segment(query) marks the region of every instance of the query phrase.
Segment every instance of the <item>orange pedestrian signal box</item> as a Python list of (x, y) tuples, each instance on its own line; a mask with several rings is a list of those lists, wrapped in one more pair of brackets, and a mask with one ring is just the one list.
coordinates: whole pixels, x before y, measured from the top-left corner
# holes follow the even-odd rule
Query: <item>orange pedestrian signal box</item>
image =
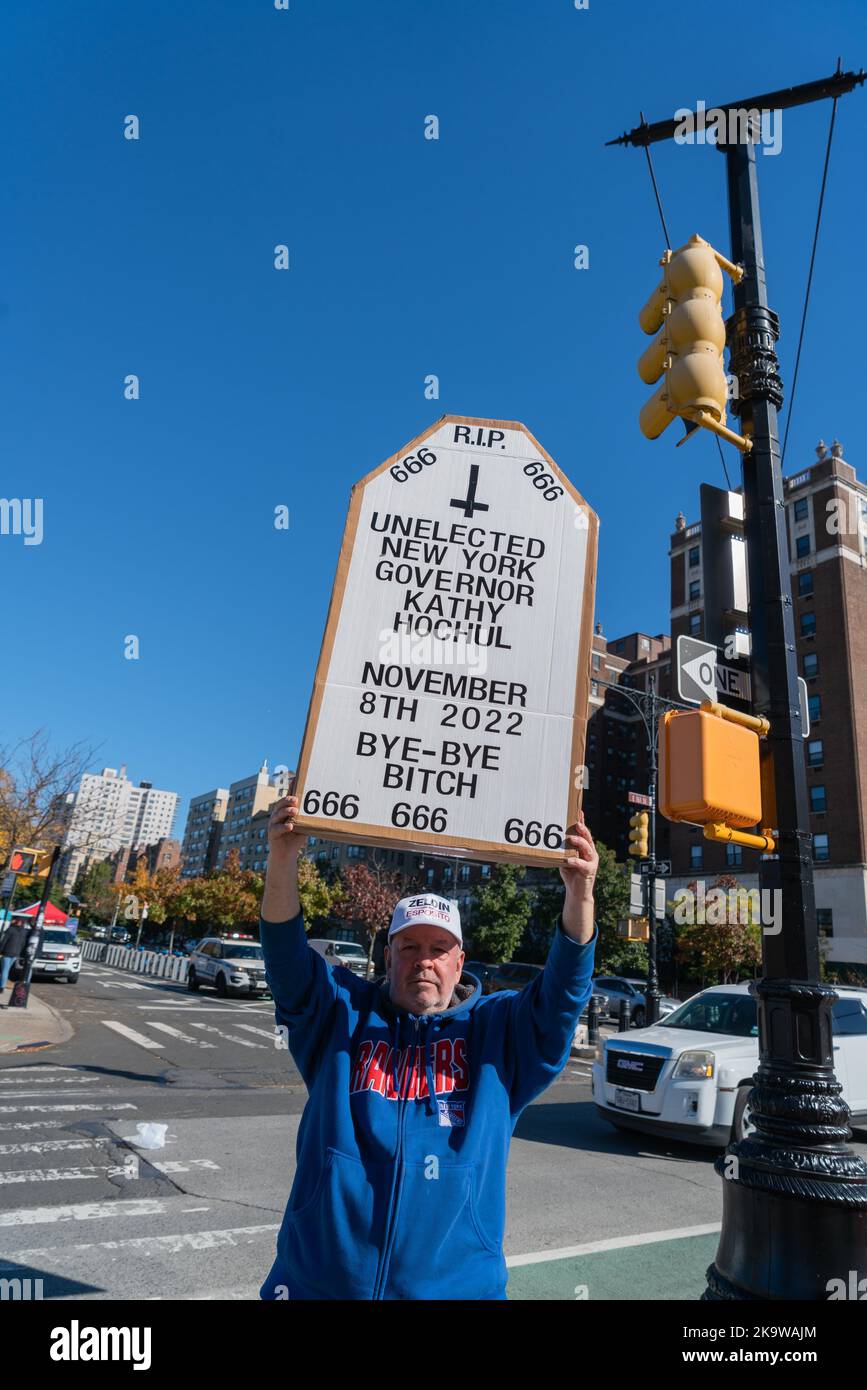
[(762, 818), (759, 736), (755, 731), (703, 709), (684, 712), (668, 711), (659, 720), (659, 806), (661, 814), (669, 820), (705, 825), (716, 823), (737, 827), (756, 826)]

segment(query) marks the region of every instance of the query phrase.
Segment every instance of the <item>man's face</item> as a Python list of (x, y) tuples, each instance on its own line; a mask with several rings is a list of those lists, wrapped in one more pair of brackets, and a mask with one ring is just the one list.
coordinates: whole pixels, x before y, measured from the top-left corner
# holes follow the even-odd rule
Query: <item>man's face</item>
[(465, 954), (452, 934), (437, 926), (418, 924), (404, 929), (395, 935), (385, 953), (391, 997), (396, 1006), (415, 1014), (439, 1012), (449, 1007), (455, 985), (461, 975)]

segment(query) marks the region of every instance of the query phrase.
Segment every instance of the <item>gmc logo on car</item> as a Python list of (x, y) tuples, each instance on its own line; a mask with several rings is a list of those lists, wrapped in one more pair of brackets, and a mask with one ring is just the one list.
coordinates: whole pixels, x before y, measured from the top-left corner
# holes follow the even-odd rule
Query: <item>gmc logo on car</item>
[(643, 1065), (641, 1061), (636, 1061), (622, 1058), (618, 1058), (616, 1064), (618, 1068), (634, 1071), (638, 1071), (642, 1070)]

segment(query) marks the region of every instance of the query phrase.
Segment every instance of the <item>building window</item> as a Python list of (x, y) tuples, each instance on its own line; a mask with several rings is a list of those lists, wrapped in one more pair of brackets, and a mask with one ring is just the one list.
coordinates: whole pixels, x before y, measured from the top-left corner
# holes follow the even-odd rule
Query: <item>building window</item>
[(833, 918), (832, 909), (828, 908), (816, 908), (817, 924), (819, 931), (824, 933), (829, 936), (833, 934)]
[(808, 698), (808, 712), (811, 725), (817, 723), (821, 717), (821, 697), (818, 695), (810, 695)]
[(743, 859), (743, 850), (742, 846), (734, 844), (726, 844), (726, 864), (731, 867), (742, 865)]
[(649, 651), (650, 645), (649, 639), (643, 637), (641, 640), (641, 648), (645, 651)]
[(598, 683), (595, 681), (591, 681), (591, 694), (594, 698), (598, 696)]
[(807, 758), (808, 766), (815, 768), (820, 768), (823, 764), (823, 740), (810, 740), (807, 745)]
[(481, 877), (486, 879), (490, 877), (491, 869), (490, 864), (482, 864), (480, 868), (480, 873)]
[(698, 869), (702, 867), (703, 855), (703, 846), (699, 844), (690, 846), (690, 867), (693, 869)]
[(695, 568), (699, 566), (700, 560), (700, 549), (697, 545), (689, 549), (688, 556), (688, 562), (689, 568)]
[(810, 796), (811, 812), (816, 813), (821, 813), (826, 812), (827, 808), (826, 791), (824, 786), (811, 786), (809, 790)]
[(701, 614), (695, 613), (690, 616), (689, 629), (690, 627), (690, 635), (695, 636), (699, 635), (701, 632)]
[(689, 598), (691, 602), (700, 598), (701, 590), (701, 580), (694, 580), (690, 582), (689, 589)]
[(465, 863), (460, 865), (459, 872), (459, 877), (461, 882), (468, 882), (470, 878), (470, 864)]
[(433, 868), (428, 868), (426, 872), (426, 879), (428, 886), (433, 886), (434, 880), (435, 872)]
[(796, 538), (796, 554), (797, 558), (803, 558), (809, 555), (811, 550), (811, 543), (809, 535), (803, 535)]
[(805, 597), (813, 594), (814, 590), (814, 574), (812, 570), (806, 570), (799, 573), (798, 578), (798, 593), (800, 597)]
[(818, 673), (818, 657), (816, 653), (811, 653), (804, 656), (803, 661), (803, 674), (806, 679), (811, 679), (816, 677)]
[(800, 631), (802, 637), (810, 637), (815, 636), (816, 630), (816, 614), (813, 612), (806, 612), (801, 614), (800, 621)]
[(826, 833), (814, 835), (813, 840), (813, 858), (817, 861), (825, 861), (829, 860), (829, 838)]
[(795, 500), (794, 507), (794, 518), (795, 522), (802, 522), (808, 520), (809, 512), (809, 504), (806, 498)]
[(593, 670), (598, 672), (600, 668), (601, 658), (599, 654), (593, 654), (592, 665)]

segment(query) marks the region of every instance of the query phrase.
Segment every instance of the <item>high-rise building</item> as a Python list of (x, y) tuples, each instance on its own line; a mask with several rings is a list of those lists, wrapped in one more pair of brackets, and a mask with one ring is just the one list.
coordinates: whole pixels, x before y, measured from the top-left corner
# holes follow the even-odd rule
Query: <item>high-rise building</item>
[(137, 787), (127, 778), (125, 766), (120, 769), (106, 768), (99, 774), (83, 774), (77, 792), (70, 794), (66, 810), (66, 828), (59, 876), (63, 892), (71, 889), (81, 869), (89, 863), (105, 860), (122, 848), (154, 844), (171, 835), (178, 799), (177, 793), (157, 789), (149, 782), (140, 782)]
[(228, 792), (215, 865), (217, 869), (222, 869), (231, 850), (238, 852), (239, 867), (262, 871), (266, 868), (268, 848), (267, 832), (268, 816), (260, 813), (269, 811), (274, 802), (286, 794), (294, 772), (282, 766), (269, 776), (266, 759), (256, 774), (232, 783)]
[[(816, 907), (820, 932), (827, 940), (827, 959), (867, 972), (867, 491), (836, 441), (830, 450), (820, 441), (815, 463), (784, 480), (798, 672), (806, 681), (810, 731), (804, 747), (810, 808)], [(717, 545), (719, 537), (703, 538), (701, 524), (688, 525), (681, 514), (670, 544), (672, 644), (684, 632), (705, 639), (708, 615), (705, 604), (711, 545)], [(733, 873), (747, 887), (757, 886), (759, 855), (749, 849), (706, 842), (697, 827), (670, 826), (672, 868), (682, 884), (699, 875), (708, 880), (721, 873)], [(747, 615), (731, 610), (724, 616), (724, 630), (735, 633)], [(717, 641), (720, 613), (714, 613), (710, 641)], [(726, 529), (737, 537), (736, 506)]]
[(217, 788), (191, 799), (181, 850), (182, 865), (181, 872), (183, 877), (198, 877), (206, 875), (215, 868), (219, 846), (229, 795), (228, 789)]

